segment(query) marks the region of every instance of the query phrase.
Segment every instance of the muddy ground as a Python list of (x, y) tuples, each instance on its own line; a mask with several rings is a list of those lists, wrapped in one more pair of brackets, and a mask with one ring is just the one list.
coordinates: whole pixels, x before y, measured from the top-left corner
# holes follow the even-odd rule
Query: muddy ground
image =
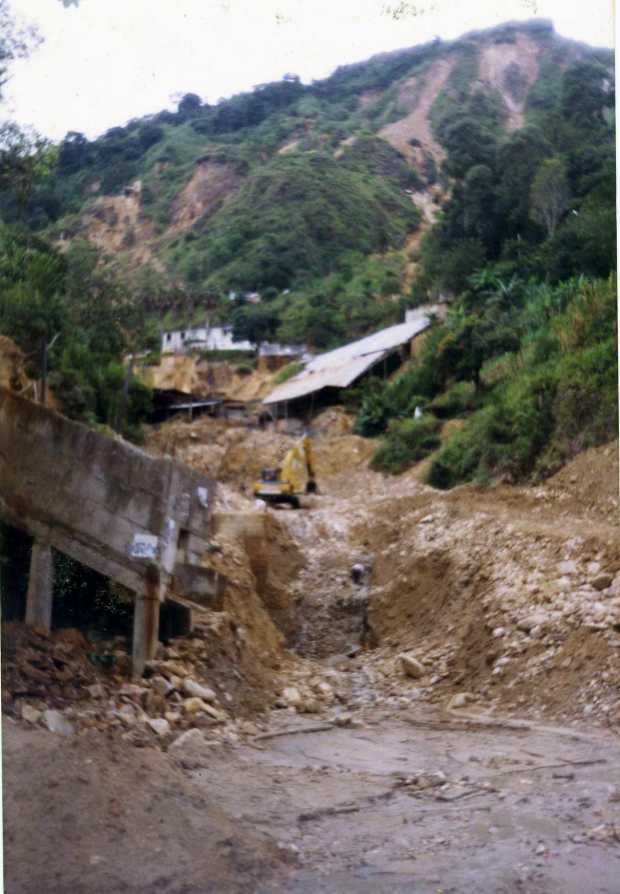
[[(88, 663), (90, 645), (79, 635), (39, 636), (12, 631), (10, 654), (3, 653), (5, 888), (10, 894), (124, 892), (195, 894), (199, 892), (352, 892), (451, 892), (620, 893), (620, 552), (618, 544), (617, 444), (579, 456), (542, 488), (479, 490), (470, 486), (443, 495), (420, 484), (416, 471), (392, 480), (368, 471), (368, 445), (348, 433), (342, 414), (330, 413), (317, 440), (320, 493), (297, 512), (265, 510), (246, 496), (258, 465), (272, 465), (288, 442), (284, 434), (253, 432), (246, 442), (235, 427), (176, 423), (154, 436), (154, 450), (172, 444), (178, 457), (224, 476), (219, 508), (223, 515), (212, 560), (231, 580), (220, 611), (199, 613), (193, 634), (162, 646), (149, 677), (133, 688), (122, 674), (126, 645), (114, 643), (118, 666), (109, 672)], [(194, 684), (212, 688), (196, 714), (187, 696)], [(70, 724), (64, 735), (47, 729), (46, 708)], [(350, 573), (356, 563), (365, 569), (357, 582)], [(259, 520), (266, 535), (253, 536)]]

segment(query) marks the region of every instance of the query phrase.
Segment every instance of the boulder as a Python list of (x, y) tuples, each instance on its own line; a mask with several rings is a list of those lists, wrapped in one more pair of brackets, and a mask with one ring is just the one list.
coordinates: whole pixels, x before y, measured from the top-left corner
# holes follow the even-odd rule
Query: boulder
[(350, 726), (353, 719), (352, 713), (345, 712), (338, 715), (334, 718), (334, 722), (336, 726), (343, 727)]
[(613, 584), (613, 578), (610, 574), (604, 573), (599, 575), (590, 581), (591, 586), (600, 591), (604, 590), (608, 588)]
[(164, 697), (174, 690), (173, 684), (161, 675), (157, 675), (151, 678), (150, 683), (151, 687), (155, 693)]
[(567, 560), (558, 563), (557, 568), (561, 575), (565, 575), (576, 574), (578, 570), (578, 564), (573, 560)]
[(313, 697), (307, 697), (302, 699), (300, 704), (296, 707), (299, 713), (318, 713), (321, 707), (319, 700)]
[(528, 633), (535, 628), (542, 627), (548, 620), (547, 615), (540, 613), (534, 613), (519, 620), (516, 625), (518, 630)]
[(191, 678), (187, 677), (182, 681), (182, 690), (184, 694), (190, 697), (196, 697), (208, 702), (212, 702), (217, 700), (217, 695), (213, 690), (198, 683)]
[(86, 687), (90, 697), (94, 699), (103, 698), (107, 695), (104, 687), (101, 683), (97, 683)]
[(203, 714), (204, 713), (215, 721), (219, 723), (225, 723), (228, 719), (227, 715), (224, 712), (217, 709), (211, 705), (205, 703), (202, 709)]
[(402, 653), (397, 657), (405, 674), (410, 677), (417, 679), (425, 675), (426, 670), (420, 661), (413, 656), (407, 653)]
[(119, 695), (128, 698), (137, 703), (141, 703), (148, 693), (148, 689), (131, 683), (124, 683), (120, 688)]
[(61, 735), (68, 736), (74, 734), (74, 727), (72, 723), (65, 718), (61, 712), (54, 710), (46, 710), (43, 714), (43, 719), (45, 724), (50, 731)]
[(465, 707), (468, 703), (474, 699), (474, 696), (470, 693), (464, 692), (455, 694), (450, 700), (448, 704), (448, 708), (449, 710), (461, 708)]
[(23, 704), (21, 710), (21, 718), (27, 722), (32, 724), (36, 724), (41, 718), (42, 712), (27, 704)]
[(160, 737), (166, 736), (170, 731), (170, 724), (165, 718), (149, 718), (147, 721), (147, 725)]
[(302, 700), (302, 695), (296, 687), (285, 687), (282, 691), (281, 696), (282, 700), (290, 707), (300, 707)]
[(186, 698), (182, 703), (183, 713), (192, 715), (201, 712), (206, 712), (207, 704), (199, 697)]

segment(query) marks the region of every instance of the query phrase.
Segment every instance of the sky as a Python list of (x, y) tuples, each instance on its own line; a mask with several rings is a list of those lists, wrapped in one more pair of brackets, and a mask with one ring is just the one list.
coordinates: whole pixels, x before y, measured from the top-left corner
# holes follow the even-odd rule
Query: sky
[(174, 107), (180, 96), (191, 91), (210, 103), (290, 73), (297, 73), (305, 83), (328, 76), (338, 65), (364, 60), (374, 54), (409, 46), (435, 38), (453, 39), (468, 31), (488, 27), (510, 20), (540, 17), (552, 19), (559, 34), (597, 46), (614, 45), (612, 0), (373, 0), (79, 0), (78, 6), (64, 6), (60, 0), (9, 0), (16, 16), (37, 26), (43, 41), (28, 59), (15, 62), (5, 93), (3, 115), (33, 127), (47, 137), (59, 141), (69, 129), (83, 132), (91, 139), (113, 126), (122, 125), (132, 118)]

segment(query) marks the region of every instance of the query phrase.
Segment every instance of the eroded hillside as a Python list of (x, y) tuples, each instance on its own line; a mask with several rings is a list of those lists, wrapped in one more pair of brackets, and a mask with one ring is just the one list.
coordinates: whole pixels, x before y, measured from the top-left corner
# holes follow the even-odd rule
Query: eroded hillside
[[(306, 88), (293, 78), (210, 108), (194, 97), (177, 113), (162, 113), (113, 131), (91, 144), (74, 134), (62, 145), (57, 188), (72, 196), (71, 209), (62, 210), (55, 199), (55, 217), (48, 222), (65, 241), (85, 236), (121, 268), (152, 267), (170, 283), (201, 284), (222, 288), (286, 287), (307, 277), (330, 273), (342, 252), (399, 249), (419, 221), (400, 207), (407, 184), (422, 194), (432, 188), (446, 155), (444, 123), (455, 110), (491, 104), (496, 110), (499, 129), (507, 134), (533, 122), (542, 98), (552, 95), (562, 72), (575, 60), (593, 57), (594, 51), (555, 35), (549, 23), (534, 21), (471, 34), (451, 43), (436, 42), (338, 69), (331, 78)], [(411, 179), (406, 185), (402, 173), (382, 168), (383, 186), (372, 196), (378, 206), (362, 233), (351, 215), (357, 185), (351, 178), (352, 150), (370, 133), (378, 139), (354, 160), (353, 170), (371, 184), (382, 155), (381, 143), (391, 145)], [(302, 183), (322, 156), (334, 161), (320, 175), (331, 180), (324, 210), (314, 210)], [(278, 206), (296, 211), (301, 202), (301, 218), (290, 223), (296, 242), (314, 244), (313, 252), (305, 256), (278, 231)], [(259, 230), (268, 230), (276, 241), (272, 261), (266, 262)], [(381, 215), (398, 216), (400, 225), (379, 233)], [(335, 252), (322, 260), (319, 247), (328, 236)], [(266, 192), (267, 201), (254, 222), (256, 197)], [(284, 174), (296, 201), (293, 206), (278, 177)], [(254, 264), (256, 253), (263, 257), (262, 266)], [(342, 227), (348, 227), (348, 238), (342, 240)], [(368, 225), (375, 230), (369, 240)]]

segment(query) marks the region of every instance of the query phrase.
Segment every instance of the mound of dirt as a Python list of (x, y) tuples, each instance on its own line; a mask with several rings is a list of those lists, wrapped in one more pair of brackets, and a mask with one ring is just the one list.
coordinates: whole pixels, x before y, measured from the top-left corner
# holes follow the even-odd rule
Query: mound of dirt
[(161, 752), (146, 747), (139, 752), (93, 731), (66, 739), (43, 729), (27, 729), (6, 718), (3, 725), (4, 865), (6, 890), (16, 894), (34, 894), (38, 892), (88, 894), (128, 891), (140, 894), (157, 891), (190, 894), (238, 894), (257, 889), (283, 862), (275, 843), (240, 819), (226, 815), (215, 798), (196, 785)]
[(337, 436), (350, 434), (352, 430), (354, 421), (354, 417), (347, 413), (343, 407), (339, 406), (334, 406), (327, 409), (315, 417), (312, 423), (312, 430), (314, 434), (322, 436)]
[(619, 517), (619, 446), (617, 442), (605, 446), (590, 449), (580, 454), (546, 482), (546, 489), (552, 492), (562, 502), (565, 509), (573, 509), (581, 513), (586, 512), (590, 515), (596, 515), (609, 520)]

